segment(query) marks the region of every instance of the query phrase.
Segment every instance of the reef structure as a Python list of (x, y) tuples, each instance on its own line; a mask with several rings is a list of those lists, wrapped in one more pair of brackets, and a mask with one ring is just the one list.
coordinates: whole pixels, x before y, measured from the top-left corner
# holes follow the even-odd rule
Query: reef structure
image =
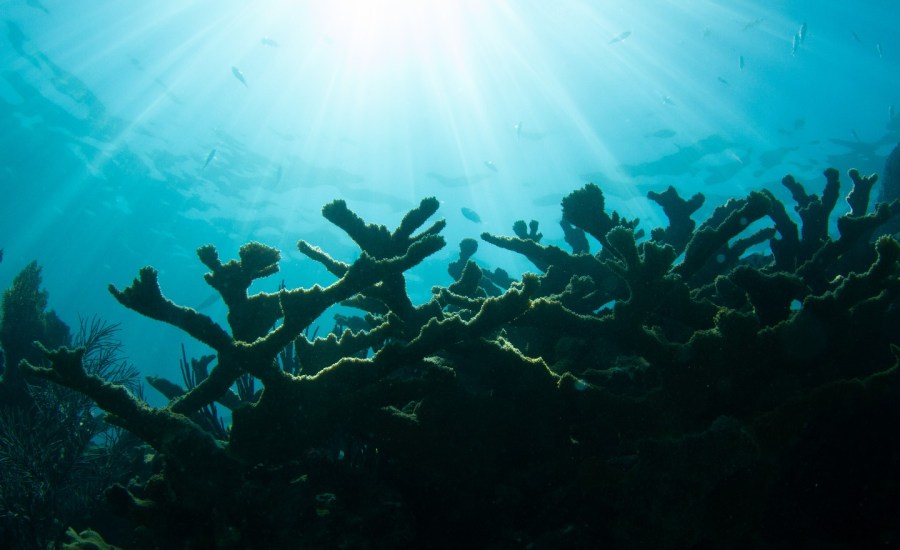
[[(177, 544), (190, 547), (543, 547), (670, 547), (836, 543), (853, 547), (895, 540), (894, 513), (900, 506), (900, 479), (895, 468), (900, 452), (900, 366), (900, 244), (889, 235), (872, 240), (879, 227), (900, 216), (900, 200), (867, 208), (874, 177), (851, 172), (850, 212), (836, 219), (838, 238), (831, 238), (828, 225), (840, 191), (839, 173), (829, 168), (821, 198), (788, 175), (782, 182), (793, 198), (799, 224), (771, 191), (758, 191), (720, 206), (699, 226), (691, 217), (705, 201), (701, 194), (685, 200), (672, 188), (648, 196), (666, 212), (670, 223), (643, 240), (639, 222), (606, 212), (602, 188), (591, 183), (562, 199), (562, 224), (570, 250), (543, 244), (538, 222), (516, 222), (512, 237), (484, 233), (481, 240), (527, 257), (538, 269), (516, 281), (501, 270), (485, 271), (473, 259), (479, 243), (466, 239), (449, 271), (456, 282), (433, 290), (432, 300), (415, 307), (406, 293), (405, 272), (444, 246), (442, 220), (419, 230), (438, 209), (437, 199), (424, 199), (394, 230), (365, 222), (339, 200), (324, 206), (323, 215), (353, 238), (362, 254), (350, 265), (301, 240), (297, 248), (338, 278), (334, 284), (248, 295), (252, 281), (277, 273), (280, 252), (257, 242), (243, 246), (237, 259), (223, 264), (212, 246), (198, 248), (208, 284), (220, 294), (228, 308), (228, 331), (207, 316), (164, 298), (154, 268), (146, 267), (128, 288), (109, 288), (122, 305), (181, 330), (214, 350), (191, 389), (168, 388), (169, 405), (152, 409), (125, 390), (83, 371), (81, 349), (43, 349), (49, 368), (23, 361), (21, 370), (89, 395), (114, 423), (135, 433), (158, 453), (156, 474), (106, 491), (109, 499), (136, 527), (115, 544), (139, 549)], [(340, 302), (365, 312), (344, 330), (310, 340), (306, 328), (329, 307)], [(231, 429), (218, 435), (195, 419), (199, 411), (217, 401), (233, 410)], [(236, 397), (232, 388), (248, 377), (263, 387)]]

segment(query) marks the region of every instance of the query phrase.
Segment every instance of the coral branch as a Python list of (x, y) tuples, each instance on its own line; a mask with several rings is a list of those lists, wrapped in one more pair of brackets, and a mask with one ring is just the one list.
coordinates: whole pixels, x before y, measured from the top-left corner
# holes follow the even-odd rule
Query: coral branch
[(654, 230), (651, 234), (652, 240), (670, 244), (679, 254), (683, 251), (697, 224), (689, 217), (704, 204), (705, 198), (701, 193), (697, 193), (687, 200), (681, 198), (673, 186), (669, 186), (663, 193), (657, 193), (650, 190), (647, 194), (648, 198), (660, 205), (669, 220), (669, 225), (664, 229)]
[(867, 211), (870, 198), (871, 189), (878, 180), (877, 174), (872, 174), (868, 176), (862, 176), (857, 169), (851, 169), (848, 173), (853, 182), (853, 187), (847, 197), (847, 202), (851, 208), (851, 215), (856, 217), (865, 215)]
[(141, 269), (138, 278), (128, 287), (121, 291), (111, 284), (108, 289), (119, 303), (147, 317), (164, 322), (179, 328), (201, 342), (218, 351), (225, 349), (232, 339), (221, 327), (207, 316), (199, 313), (193, 309), (176, 305), (162, 295), (158, 282), (158, 272), (150, 266)]
[(49, 380), (89, 396), (108, 414), (108, 421), (129, 430), (158, 450), (178, 461), (186, 468), (206, 469), (214, 466), (222, 468), (233, 462), (222, 447), (207, 433), (184, 416), (165, 410), (151, 408), (134, 398), (124, 387), (111, 384), (94, 375), (87, 374), (81, 364), (85, 348), (72, 350), (64, 348), (49, 350), (37, 343), (38, 347), (50, 362), (52, 366), (46, 368), (33, 365), (25, 361), (19, 367), (29, 374)]

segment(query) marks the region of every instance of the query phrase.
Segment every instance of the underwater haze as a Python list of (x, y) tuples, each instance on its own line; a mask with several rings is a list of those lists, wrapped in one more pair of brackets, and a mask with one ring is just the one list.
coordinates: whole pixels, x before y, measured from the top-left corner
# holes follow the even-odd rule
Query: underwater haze
[[(506, 234), (516, 219), (540, 219), (546, 242), (561, 243), (558, 206), (562, 196), (590, 181), (602, 186), (610, 208), (640, 220), (643, 229), (664, 225), (659, 209), (645, 195), (674, 184), (684, 196), (703, 191), (708, 208), (762, 186), (783, 197), (780, 179), (787, 173), (818, 186), (824, 166), (878, 172), (900, 131), (900, 40), (893, 28), (900, 9), (893, 0), (865, 2), (637, 1), (582, 2), (391, 1), (387, 2), (89, 1), (3, 1), (0, 94), (0, 239), (4, 250), (0, 287), (5, 288), (24, 265), (37, 259), (54, 309), (69, 323), (93, 314), (123, 325), (121, 335), (135, 362), (146, 374), (176, 372), (181, 335), (123, 310), (106, 292), (108, 282), (123, 288), (145, 264), (158, 268), (163, 291), (176, 302), (197, 307), (211, 294), (194, 251), (205, 243), (215, 244), (225, 259), (235, 257), (239, 246), (254, 239), (282, 250), (282, 272), (264, 290), (331, 282), (333, 278), (294, 249), (301, 237), (347, 262), (358, 252), (352, 241), (320, 216), (321, 206), (339, 197), (366, 220), (391, 226), (424, 196), (438, 197), (450, 246), (413, 272), (411, 296), (426, 301), (432, 285), (451, 282), (444, 266), (455, 254), (457, 241), (487, 231)], [(475, 257), (516, 274), (530, 268), (521, 258), (483, 244)], [(225, 314), (218, 301), (203, 307), (211, 315)]]

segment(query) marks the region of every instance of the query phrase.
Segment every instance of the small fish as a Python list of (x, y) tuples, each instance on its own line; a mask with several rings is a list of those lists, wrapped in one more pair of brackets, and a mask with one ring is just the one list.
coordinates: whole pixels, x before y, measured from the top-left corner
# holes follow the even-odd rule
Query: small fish
[(856, 32), (852, 31), (851, 30), (851, 34), (854, 39), (857, 43), (862, 43), (862, 41)]
[(261, 44), (271, 47), (279, 47), (280, 45), (277, 41), (267, 36), (264, 36), (261, 40)]
[(215, 158), (217, 151), (214, 147), (209, 153), (207, 157), (203, 166), (204, 169), (209, 165), (211, 161)]
[(742, 158), (733, 151), (731, 150), (730, 150), (725, 151), (725, 152), (727, 156), (736, 162), (742, 165), (744, 164), (744, 162)]
[(711, 36), (712, 32), (710, 28), (711, 27), (705, 27), (702, 35), (704, 39), (708, 38)]
[(481, 219), (479, 215), (474, 211), (464, 206), (461, 210), (462, 215), (467, 219), (473, 222), (477, 223), (481, 223)]
[(233, 66), (232, 68), (232, 72), (236, 79), (238, 79), (245, 87), (249, 87), (245, 78), (243, 74), (237, 67)]
[(754, 28), (758, 26), (763, 22), (763, 18), (758, 18), (744, 25), (743, 30), (743, 31), (747, 31)]
[(37, 0), (26, 0), (25, 4), (29, 6), (40, 10), (48, 14), (50, 13), (48, 9), (42, 4)]
[(675, 106), (675, 102), (672, 100), (670, 96), (667, 95), (662, 97), (662, 101), (666, 104), (671, 106)]
[(645, 134), (644, 138), (645, 137), (664, 138), (670, 138), (676, 136), (676, 131), (669, 129), (661, 129), (649, 134)]
[(799, 28), (797, 36), (801, 44), (804, 42), (807, 34), (807, 25), (804, 21)]
[(484, 165), (489, 169), (493, 171), (493, 172), (497, 172), (498, 170), (494, 162), (490, 160), (486, 160), (485, 162), (484, 160)]
[(851, 134), (854, 139), (858, 142), (862, 141), (861, 140), (859, 136), (855, 130), (851, 130)]
[(0, 249), (0, 262), (2, 262), (3, 258), (3, 249)]
[(629, 37), (632, 33), (631, 31), (625, 31), (617, 35), (611, 39), (608, 43), (609, 45), (624, 41), (625, 39)]
[(792, 44), (791, 55), (795, 55), (800, 45), (799, 38), (796, 34), (793, 38)]
[(221, 297), (218, 292), (214, 292), (206, 298), (193, 309), (196, 311), (200, 311), (207, 308), (212, 305), (219, 301)]
[(516, 131), (516, 135), (517, 139), (521, 138), (522, 127), (522, 123), (520, 120), (519, 123), (518, 121), (514, 127)]
[(876, 51), (879, 57), (879, 58), (883, 58), (883, 52), (880, 43), (879, 43), (875, 45)]
[(895, 116), (895, 108), (893, 104), (890, 104), (888, 108), (888, 122), (893, 121), (893, 120)]
[(730, 85), (728, 81), (722, 77), (721, 76), (716, 79), (719, 81), (719, 82), (727, 86), (728, 85)]
[(739, 69), (742, 70), (744, 69), (745, 65), (745, 60), (743, 55), (740, 55), (738, 61)]

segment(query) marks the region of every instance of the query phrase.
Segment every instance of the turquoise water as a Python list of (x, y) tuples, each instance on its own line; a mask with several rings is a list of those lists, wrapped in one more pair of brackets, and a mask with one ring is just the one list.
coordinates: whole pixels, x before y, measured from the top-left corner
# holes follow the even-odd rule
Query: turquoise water
[[(330, 283), (335, 279), (294, 249), (299, 238), (319, 246), (338, 259), (352, 260), (359, 251), (346, 235), (319, 216), (322, 205), (339, 197), (366, 220), (392, 226), (424, 196), (439, 198), (449, 246), (409, 274), (413, 299), (425, 301), (432, 285), (451, 283), (445, 265), (456, 257), (458, 240), (485, 232), (508, 235), (515, 220), (540, 220), (545, 243), (562, 244), (559, 199), (590, 180), (603, 187), (610, 209), (638, 218), (644, 231), (665, 223), (661, 211), (644, 196), (674, 184), (684, 197), (700, 190), (708, 198), (699, 219), (724, 200), (763, 187), (787, 198), (779, 180), (788, 172), (818, 193), (825, 167), (880, 172), (900, 133), (900, 40), (895, 29), (900, 7), (895, 0), (858, 2), (634, 1), (583, 2), (395, 1), (391, 2), (83, 1), (28, 0), (0, 2), (0, 207), (1, 289), (32, 259), (40, 262), (51, 305), (69, 325), (94, 314), (122, 325), (121, 335), (132, 361), (145, 373), (177, 377), (181, 342), (193, 356), (208, 352), (182, 334), (120, 307), (108, 293), (107, 284), (126, 287), (142, 265), (157, 267), (163, 292), (177, 303), (196, 307), (212, 295), (194, 251), (206, 242), (216, 245), (223, 259), (234, 258), (240, 245), (256, 239), (283, 251), (282, 272), (257, 287), (261, 290)], [(532, 268), (519, 257), (481, 242), (476, 260), (517, 274)], [(221, 319), (225, 308), (219, 301), (203, 311)], [(463, 215), (463, 207), (479, 215), (481, 223)], [(320, 323), (326, 332), (333, 323), (327, 315)]]

